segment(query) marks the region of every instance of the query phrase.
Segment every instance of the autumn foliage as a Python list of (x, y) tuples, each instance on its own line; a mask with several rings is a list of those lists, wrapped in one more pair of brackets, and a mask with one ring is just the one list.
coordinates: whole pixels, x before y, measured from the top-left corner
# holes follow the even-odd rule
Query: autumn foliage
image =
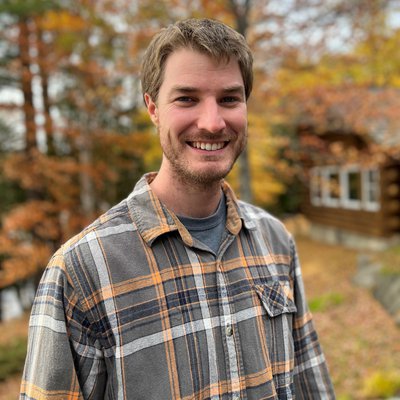
[[(233, 26), (246, 36), (255, 54), (256, 86), (249, 105), (249, 141), (247, 158), (236, 166), (229, 179), (242, 198), (250, 197), (260, 206), (269, 206), (282, 197), (300, 169), (293, 161), (301, 159), (301, 149), (310, 155), (322, 145), (318, 140), (319, 133), (333, 129), (358, 132), (367, 136), (371, 134), (371, 125), (385, 126), (384, 139), (371, 142), (376, 156), (384, 149), (391, 156), (399, 156), (399, 140), (393, 141), (395, 132), (399, 132), (397, 113), (399, 108), (400, 60), (397, 48), (399, 30), (388, 26), (387, 15), (394, 10), (394, 0), (376, 0), (369, 2), (333, 2), (297, 0), (292, 2), (265, 0), (200, 0), (139, 1), (96, 1), (6, 0), (0, 4), (0, 166), (0, 288), (41, 272), (53, 252), (67, 239), (129, 193), (137, 179), (146, 171), (157, 169), (160, 161), (158, 138), (143, 108), (139, 79), (139, 70), (141, 55), (152, 35), (161, 27), (178, 19), (192, 16), (217, 18)], [(298, 127), (312, 127), (312, 133), (302, 145), (296, 135)], [(344, 154), (337, 146), (337, 153)]]
[[(84, 2), (62, 8), (54, 2), (14, 2), (4, 3), (2, 39), (7, 46), (8, 53), (3, 58), (5, 79), (3, 85), (10, 98), (5, 97), (1, 104), (1, 114), (4, 127), (1, 154), (1, 174), (2, 190), (16, 194), (6, 196), (1, 200), (0, 265), (0, 288), (39, 272), (47, 263), (50, 256), (59, 245), (128, 193), (136, 179), (147, 169), (156, 167), (159, 152), (155, 148), (156, 138), (140, 106), (141, 102), (133, 61), (124, 53), (129, 41), (127, 35), (118, 33), (102, 12), (106, 9)], [(7, 139), (18, 136), (20, 130), (20, 140), (13, 144)], [(11, 100), (15, 92), (22, 96), (22, 101)], [(11, 127), (9, 115), (20, 122)]]

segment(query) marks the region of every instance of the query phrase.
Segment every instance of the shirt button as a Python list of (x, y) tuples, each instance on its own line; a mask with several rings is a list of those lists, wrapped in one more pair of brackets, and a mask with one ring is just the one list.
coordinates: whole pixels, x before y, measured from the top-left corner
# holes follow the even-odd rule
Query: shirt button
[(226, 329), (226, 335), (228, 336), (232, 336), (233, 334), (233, 329), (231, 325), (229, 324), (227, 324)]

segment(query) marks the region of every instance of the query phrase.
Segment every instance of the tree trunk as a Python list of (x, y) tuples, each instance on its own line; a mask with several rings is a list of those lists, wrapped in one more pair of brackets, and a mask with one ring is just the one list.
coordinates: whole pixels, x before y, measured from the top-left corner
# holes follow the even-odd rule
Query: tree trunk
[(29, 20), (25, 18), (21, 18), (18, 25), (19, 29), (18, 44), (20, 53), (21, 67), (21, 86), (24, 101), (23, 106), (26, 140), (25, 149), (26, 153), (30, 154), (32, 150), (37, 148), (36, 132), (35, 115), (35, 111), (33, 103), (32, 80), (31, 64), (30, 47), (30, 37)]
[(3, 319), (3, 298), (2, 293), (3, 289), (1, 287), (0, 290), (0, 323)]
[(90, 139), (90, 133), (92, 132), (90, 120), (91, 116), (85, 116), (86, 122), (86, 129), (80, 131), (77, 143), (79, 160), (81, 168), (79, 179), (80, 179), (80, 190), (81, 206), (85, 216), (91, 217), (94, 215), (96, 208), (95, 193), (93, 180), (90, 174), (89, 169), (93, 167), (92, 147)]
[(47, 154), (51, 156), (56, 154), (54, 142), (53, 123), (50, 112), (51, 108), (48, 86), (49, 76), (48, 72), (49, 68), (47, 57), (48, 51), (46, 43), (43, 39), (43, 33), (39, 26), (37, 28), (37, 33), (36, 37), (37, 41), (38, 57), (39, 72), (41, 80), (42, 90), (43, 103), (44, 124), (44, 128), (46, 136)]
[[(252, 202), (253, 196), (251, 186), (251, 176), (248, 149), (247, 145), (246, 147), (237, 161), (238, 165), (239, 175), (239, 188), (240, 198), (247, 202)], [(245, 37), (246, 37), (247, 30), (249, 22), (248, 20), (249, 16), (249, 12), (251, 7), (251, 1), (249, 0), (239, 1), (241, 0), (229, 0), (230, 7), (235, 17), (236, 26), (236, 30)]]

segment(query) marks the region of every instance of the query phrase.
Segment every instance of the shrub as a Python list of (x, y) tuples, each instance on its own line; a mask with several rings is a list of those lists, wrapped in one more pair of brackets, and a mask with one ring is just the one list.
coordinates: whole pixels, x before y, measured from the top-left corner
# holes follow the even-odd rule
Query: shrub
[(27, 343), (27, 338), (18, 338), (8, 345), (4, 345), (0, 346), (0, 381), (5, 380), (9, 376), (13, 374), (22, 372), (26, 355)]
[(330, 308), (338, 305), (342, 304), (344, 300), (345, 300), (343, 295), (339, 293), (333, 292), (322, 295), (322, 296), (313, 299), (309, 301), (309, 307), (311, 311), (312, 312), (316, 312), (325, 311)]
[(365, 397), (370, 398), (388, 398), (394, 396), (400, 392), (400, 374), (396, 372), (392, 371), (380, 371), (375, 373), (369, 377), (364, 381), (363, 390)]

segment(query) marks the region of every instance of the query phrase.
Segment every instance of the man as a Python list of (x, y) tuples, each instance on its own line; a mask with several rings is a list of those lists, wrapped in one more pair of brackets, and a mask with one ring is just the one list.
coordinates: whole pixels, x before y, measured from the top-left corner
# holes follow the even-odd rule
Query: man
[(147, 174), (136, 185), (131, 195), (62, 247), (53, 257), (43, 276), (32, 311), (29, 346), (21, 391), (21, 399), (221, 399), (333, 399), (334, 395), (325, 363), (305, 300), (301, 273), (293, 240), (279, 221), (260, 209), (237, 200), (224, 179), (245, 146), (247, 135), (247, 101), (252, 88), (252, 55), (243, 37), (223, 24), (209, 20), (186, 20), (162, 30), (152, 41), (144, 57), (142, 79), (144, 99), (150, 116), (158, 130), (163, 151), (163, 160), (158, 174)]

